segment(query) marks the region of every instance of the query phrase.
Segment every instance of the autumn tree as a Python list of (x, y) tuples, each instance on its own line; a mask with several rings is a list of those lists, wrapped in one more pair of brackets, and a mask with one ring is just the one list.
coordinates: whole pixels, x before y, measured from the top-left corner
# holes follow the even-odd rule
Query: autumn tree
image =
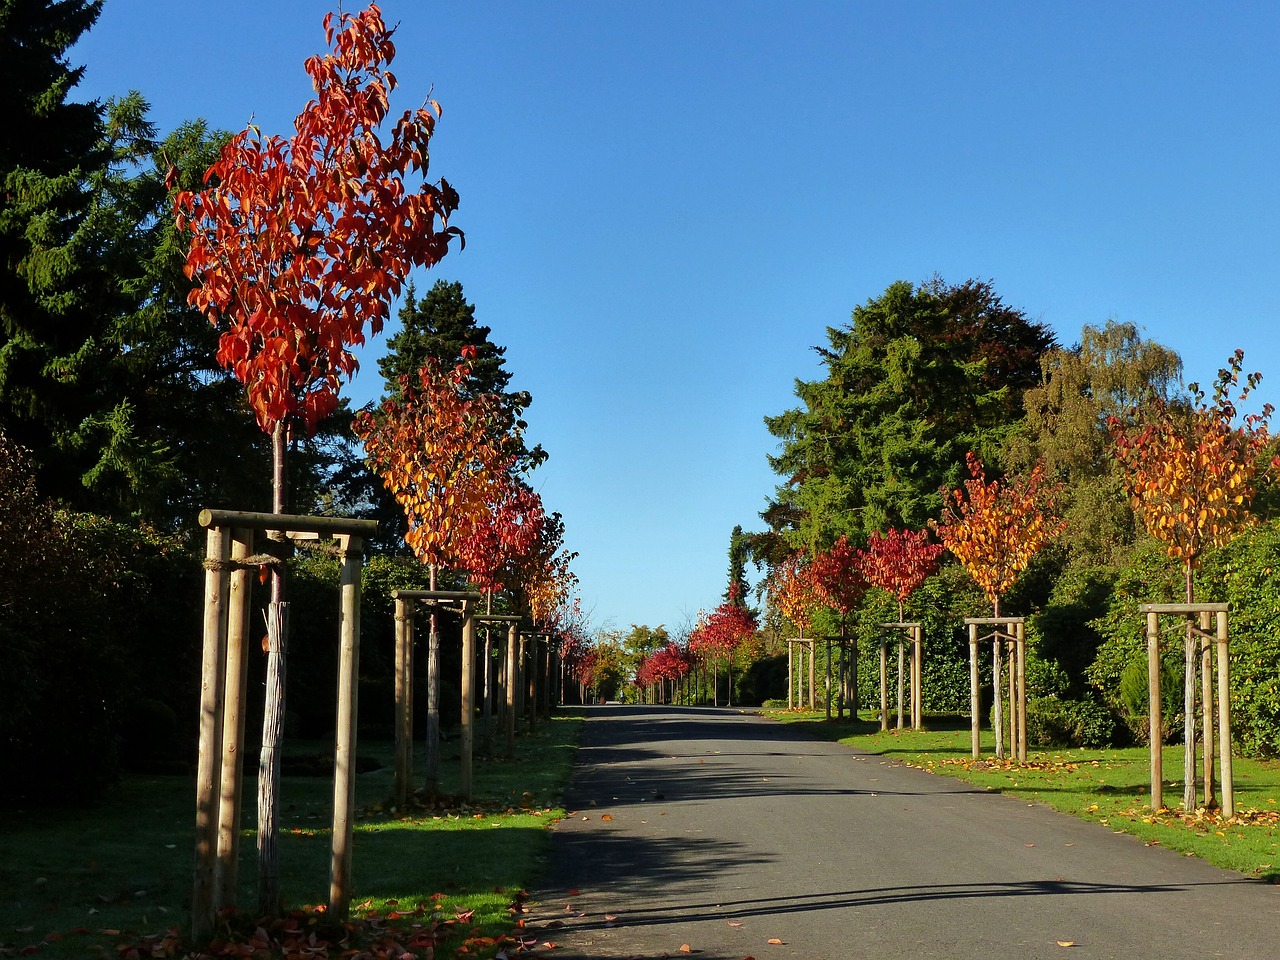
[[(416, 379), (402, 377), (398, 399), (386, 398), (378, 408), (368, 407), (357, 414), (352, 427), (364, 445), (370, 464), (403, 509), (408, 521), (407, 544), (429, 569), (430, 589), (435, 590), (441, 567), (476, 565), (476, 575), (490, 584), (499, 581), (504, 535), (531, 555), (545, 524), (540, 505), (523, 499), (510, 472), (519, 432), (500, 434), (494, 424), (509, 423), (508, 413), (498, 396), (491, 394), (470, 395), (466, 385), (469, 375), (469, 348), (462, 362), (447, 370), (430, 358)], [(434, 791), (438, 787), (439, 741), (439, 617), (434, 607), (430, 617), (428, 656), (427, 790)]]
[[(1236, 401), (1231, 398), (1243, 365), (1243, 351), (1237, 350), (1217, 376), (1210, 404), (1197, 384), (1190, 384), (1191, 403), (1185, 404), (1160, 400), (1109, 418), (1108, 422), (1132, 504), (1150, 534), (1165, 544), (1168, 555), (1182, 565), (1186, 603), (1194, 602), (1194, 572), (1207, 548), (1223, 546), (1254, 521), (1250, 506), (1261, 481), (1268, 477), (1276, 462), (1269, 454), (1268, 421), (1274, 409), (1268, 404), (1258, 413), (1239, 418), (1237, 403), (1243, 403), (1262, 378), (1258, 373), (1250, 374)], [(1195, 677), (1197, 650), (1192, 625), (1188, 623), (1185, 648), (1184, 725), (1185, 774), (1184, 801), (1188, 809), (1195, 805)]]
[(718, 704), (718, 686), (715, 672), (721, 659), (726, 663), (729, 689), (727, 701), (731, 707), (733, 680), (732, 663), (733, 653), (756, 629), (755, 615), (737, 602), (737, 597), (732, 596), (709, 614), (702, 618), (690, 635), (689, 650), (713, 663), (713, 703)]
[[(846, 685), (851, 713), (856, 717), (859, 707), (857, 638), (848, 634), (849, 618), (858, 607), (865, 593), (867, 584), (859, 560), (859, 553), (850, 543), (847, 537), (842, 535), (829, 549), (814, 556), (809, 565), (809, 572), (820, 603), (836, 615), (839, 626), (839, 639), (842, 655), (842, 675), (839, 680), (842, 711)], [(828, 643), (827, 660), (827, 683), (830, 688), (830, 648)], [(830, 715), (830, 689), (827, 699), (827, 711)]]
[[(231, 138), (206, 174), (206, 188), (176, 195), (178, 225), (192, 232), (185, 270), (195, 282), (189, 298), (221, 331), (217, 359), (243, 383), (259, 426), (273, 438), (273, 511), (285, 512), (285, 461), (290, 431), (295, 424), (310, 432), (337, 407), (340, 386), (357, 368), (352, 349), (380, 331), (411, 268), (437, 263), (461, 233), (447, 223), (458, 197), (446, 181), (411, 183), (426, 173), (429, 143), (440, 109), (433, 103), (403, 113), (385, 130), (396, 80), (388, 68), (396, 53), (391, 34), (375, 4), (358, 14), (326, 15), (323, 25), (330, 52), (305, 62), (316, 96), (297, 117), (291, 137), (265, 136), (253, 125)], [(279, 908), (278, 867), (276, 863), (278, 751), (283, 731), (284, 578), (278, 567), (273, 574), (267, 697), (259, 791), (260, 906), (270, 912)]]
[(936, 528), (942, 544), (959, 559), (992, 604), (994, 617), (1000, 617), (1000, 599), (1015, 583), (1035, 554), (1061, 532), (1062, 524), (1054, 515), (1053, 489), (1046, 484), (1043, 465), (1038, 465), (1028, 474), (1008, 479), (986, 480), (984, 466), (978, 457), (970, 453), (967, 458), (970, 479), (952, 493)]
[(899, 621), (904, 619), (904, 606), (911, 595), (938, 567), (939, 559), (946, 548), (940, 543), (931, 541), (927, 532), (891, 529), (885, 532), (873, 532), (869, 538), (867, 547), (860, 553), (859, 563), (863, 576), (867, 582), (888, 592), (898, 601)]

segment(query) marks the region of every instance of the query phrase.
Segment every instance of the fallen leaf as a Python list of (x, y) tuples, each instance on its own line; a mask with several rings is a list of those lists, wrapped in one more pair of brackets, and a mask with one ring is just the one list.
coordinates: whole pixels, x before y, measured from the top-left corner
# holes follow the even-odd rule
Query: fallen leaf
[(784, 941), (779, 938), (769, 938), (768, 944), (773, 945), (784, 945)]
[(688, 943), (684, 943), (679, 947), (679, 952), (685, 954), (690, 954), (693, 952), (691, 947)]
[(1070, 941), (1058, 940), (1057, 945), (1064, 948), (1074, 947), (1076, 945), (1075, 941)]
[(743, 922), (739, 921), (733, 921), (731, 920), (727, 922), (730, 927), (739, 927), (743, 926)]
[(615, 818), (610, 814), (605, 814), (600, 818), (604, 821), (611, 821)]

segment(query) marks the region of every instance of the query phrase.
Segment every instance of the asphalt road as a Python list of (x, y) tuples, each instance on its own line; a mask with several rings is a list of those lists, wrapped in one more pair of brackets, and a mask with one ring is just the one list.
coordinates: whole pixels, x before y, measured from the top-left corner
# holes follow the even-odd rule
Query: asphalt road
[(688, 956), (711, 960), (822, 960), (826, 958), (997, 960), (1004, 958), (1164, 960), (1280, 957), (1280, 889), (1052, 811), (831, 743), (808, 741), (800, 729), (728, 709), (591, 707), (567, 801), (572, 814), (554, 828), (548, 881), (533, 893), (525, 934), (530, 951), (555, 959)]

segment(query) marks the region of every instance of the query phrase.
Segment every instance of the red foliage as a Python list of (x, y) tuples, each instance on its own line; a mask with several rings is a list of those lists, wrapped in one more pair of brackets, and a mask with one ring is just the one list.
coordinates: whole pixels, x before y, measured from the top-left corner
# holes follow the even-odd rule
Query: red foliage
[(376, 4), (358, 14), (327, 15), (323, 23), (331, 53), (305, 61), (317, 96), (297, 116), (292, 137), (265, 136), (253, 125), (233, 137), (206, 174), (204, 190), (180, 192), (175, 199), (178, 225), (192, 233), (185, 269), (198, 282), (188, 297), (215, 325), (224, 326), (217, 359), (244, 383), (259, 425), (268, 433), (285, 418), (300, 416), (309, 432), (336, 407), (340, 384), (358, 366), (350, 348), (365, 343), (365, 324), (372, 335), (379, 333), (411, 267), (438, 263), (461, 232), (447, 224), (459, 198), (446, 181), (409, 188), (404, 177), (424, 174), (439, 105), (404, 112), (388, 133), (382, 128), (396, 81), (388, 69), (396, 50)]
[(834, 610), (842, 620), (855, 610), (866, 591), (867, 583), (863, 575), (858, 552), (849, 545), (847, 537), (841, 536), (829, 550), (814, 557), (809, 564), (809, 574), (820, 602)]
[(883, 534), (876, 532), (871, 534), (867, 548), (860, 553), (860, 566), (866, 581), (889, 592), (901, 603), (905, 603), (912, 593), (938, 568), (939, 560), (945, 549), (941, 543), (930, 542), (927, 531), (913, 532), (891, 529)]

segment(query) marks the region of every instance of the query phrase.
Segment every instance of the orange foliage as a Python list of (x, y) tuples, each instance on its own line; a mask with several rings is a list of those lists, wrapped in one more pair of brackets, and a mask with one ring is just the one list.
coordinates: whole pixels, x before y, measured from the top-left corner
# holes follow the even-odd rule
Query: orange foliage
[[(1251, 522), (1250, 505), (1261, 474), (1269, 472), (1275, 461), (1267, 462), (1269, 404), (1258, 414), (1248, 416), (1235, 428), (1236, 408), (1228, 392), (1237, 383), (1244, 352), (1237, 350), (1226, 369), (1219, 371), (1212, 405), (1203, 404), (1204, 394), (1192, 385), (1196, 403), (1188, 409), (1156, 400), (1145, 411), (1135, 411), (1127, 421), (1113, 416), (1107, 420), (1135, 512), (1142, 518), (1149, 533), (1165, 543), (1169, 556), (1194, 569), (1206, 547), (1223, 545)], [(1243, 401), (1261, 377), (1253, 373), (1239, 399)]]
[(420, 372), (417, 386), (407, 377), (401, 378), (401, 400), (386, 399), (379, 411), (362, 410), (353, 421), (353, 430), (362, 441), (374, 469), (405, 512), (410, 524), (405, 541), (424, 563), (435, 566), (453, 564), (465, 559), (462, 546), (479, 535), (479, 530), (508, 489), (512, 453), (504, 435), (495, 434), (494, 425), (502, 422), (504, 407), (501, 397), (491, 394), (468, 396), (465, 386), (469, 372), (467, 359), (447, 373), (433, 359)]
[(998, 609), (999, 599), (1016, 581), (1035, 553), (1062, 531), (1064, 523), (1052, 516), (1053, 502), (1044, 489), (1044, 466), (1038, 463), (1029, 475), (1004, 483), (998, 480), (986, 482), (983, 464), (972, 452), (965, 457), (972, 478), (964, 482), (964, 488), (953, 491), (936, 528), (943, 545), (961, 561), (988, 598)]

